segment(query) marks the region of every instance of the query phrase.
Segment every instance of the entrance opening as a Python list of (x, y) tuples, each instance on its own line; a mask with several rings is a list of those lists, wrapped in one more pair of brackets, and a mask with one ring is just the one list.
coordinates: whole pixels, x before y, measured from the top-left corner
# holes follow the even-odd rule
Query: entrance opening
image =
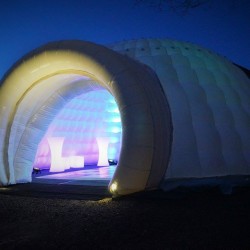
[(119, 160), (122, 135), (121, 119), (117, 104), (113, 96), (105, 89), (88, 92), (75, 97), (65, 105), (55, 117), (49, 126), (44, 136), (38, 146), (35, 159), (33, 165), (33, 169), (37, 169), (42, 170), (40, 175), (33, 174), (34, 179), (44, 179), (71, 180), (71, 181), (88, 180), (111, 180)]
[[(0, 155), (0, 185), (5, 185), (30, 182), (31, 178), (32, 167), (47, 167), (54, 175), (57, 170), (61, 172), (70, 169), (78, 169), (88, 164), (107, 165), (107, 158), (120, 156), (118, 166), (109, 184), (109, 190), (115, 195), (124, 195), (145, 190), (157, 188), (164, 176), (169, 160), (172, 142), (172, 128), (171, 115), (165, 93), (155, 72), (148, 66), (103, 46), (83, 41), (59, 41), (47, 44), (31, 52), (22, 58), (11, 68), (2, 81), (0, 104), (0, 110), (4, 115), (4, 119), (1, 119), (1, 133), (4, 139), (0, 143), (1, 150)], [(117, 135), (121, 136), (121, 129), (117, 128), (116, 120), (120, 118), (106, 115), (110, 112), (94, 112), (96, 103), (93, 102), (93, 108), (88, 110), (89, 115), (84, 116), (82, 125), (78, 126), (79, 121), (72, 119), (78, 111), (71, 110), (66, 112), (67, 120), (62, 116), (52, 129), (48, 128), (51, 122), (62, 108), (73, 98), (81, 94), (96, 91), (102, 88), (106, 89), (113, 95), (119, 108), (122, 122), (122, 141), (119, 155), (116, 149)], [(43, 138), (48, 129), (48, 137)], [(87, 120), (86, 130), (83, 129)], [(89, 103), (88, 107), (92, 107)]]

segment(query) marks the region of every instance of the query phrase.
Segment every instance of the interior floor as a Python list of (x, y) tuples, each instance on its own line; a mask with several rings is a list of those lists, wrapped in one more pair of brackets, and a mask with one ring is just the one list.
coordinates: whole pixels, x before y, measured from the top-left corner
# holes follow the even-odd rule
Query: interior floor
[(50, 170), (42, 170), (37, 172), (33, 172), (32, 175), (32, 182), (37, 183), (60, 184), (79, 185), (83, 185), (104, 186), (108, 186), (108, 185), (114, 174), (116, 167), (116, 165), (113, 165), (105, 167), (90, 166), (79, 169), (73, 169), (67, 170), (63, 172), (57, 173), (52, 173), (48, 171)]

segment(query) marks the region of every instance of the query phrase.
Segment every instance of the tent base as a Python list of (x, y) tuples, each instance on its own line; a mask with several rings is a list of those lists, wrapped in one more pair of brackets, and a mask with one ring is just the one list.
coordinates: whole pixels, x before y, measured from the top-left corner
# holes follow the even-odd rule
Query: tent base
[(230, 194), (234, 193), (235, 189), (239, 187), (250, 187), (250, 175), (230, 175), (228, 176), (207, 177), (205, 178), (193, 178), (171, 179), (165, 179), (162, 184), (160, 188), (164, 191), (171, 191), (175, 190), (180, 189), (188, 191), (197, 191), (205, 189), (214, 188), (219, 188), (220, 192), (224, 194)]

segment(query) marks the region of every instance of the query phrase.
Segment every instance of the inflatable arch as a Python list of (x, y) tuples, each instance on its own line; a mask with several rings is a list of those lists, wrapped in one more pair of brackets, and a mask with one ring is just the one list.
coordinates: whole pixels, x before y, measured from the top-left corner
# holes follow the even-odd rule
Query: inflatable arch
[(163, 177), (167, 167), (170, 155), (172, 132), (171, 116), (166, 97), (156, 74), (147, 66), (100, 45), (81, 41), (63, 41), (50, 43), (31, 52), (14, 65), (2, 80), (0, 94), (0, 126), (1, 130), (0, 159), (0, 185), (5, 185), (31, 181), (31, 175), (33, 163), (38, 145), (53, 118), (64, 105), (74, 97), (80, 94), (105, 88), (115, 99), (120, 112), (122, 124), (122, 142), (119, 163), (110, 185), (110, 189), (114, 194), (122, 195), (148, 189), (156, 188)]

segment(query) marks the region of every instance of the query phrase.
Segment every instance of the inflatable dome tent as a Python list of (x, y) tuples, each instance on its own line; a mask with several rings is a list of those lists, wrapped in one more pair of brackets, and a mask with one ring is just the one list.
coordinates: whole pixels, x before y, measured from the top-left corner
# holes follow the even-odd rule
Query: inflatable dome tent
[[(109, 186), (110, 191), (118, 196), (135, 192), (157, 188), (163, 180), (241, 175), (250, 175), (250, 80), (242, 70), (224, 58), (196, 45), (167, 39), (143, 39), (117, 43), (107, 47), (83, 41), (63, 41), (49, 43), (31, 52), (18, 61), (5, 75), (1, 82), (0, 97), (0, 126), (1, 130), (0, 153), (0, 185), (6, 185), (31, 181), (31, 174), (40, 144), (56, 116), (60, 115), (60, 110), (74, 99), (87, 94), (102, 93), (90, 100), (86, 106), (90, 108), (79, 121), (90, 119), (89, 123), (66, 125), (75, 118), (71, 111), (56, 127), (55, 137), (50, 137), (48, 144), (57, 143), (56, 151), (66, 147), (73, 152), (70, 157), (96, 163), (98, 159), (98, 138), (113, 138), (113, 157), (118, 157), (118, 165)], [(105, 123), (109, 119), (121, 121), (122, 131), (101, 131)], [(120, 116), (108, 116), (107, 106), (113, 108), (114, 101)], [(82, 148), (88, 148), (82, 155), (72, 149), (72, 145), (77, 145), (85, 142)], [(75, 132), (73, 136), (65, 142), (61, 136)], [(67, 161), (61, 156), (60, 164)], [(114, 100), (104, 98), (105, 93)], [(83, 140), (80, 134), (85, 130)], [(98, 103), (97, 108), (91, 108)], [(52, 164), (52, 160), (46, 164)]]

